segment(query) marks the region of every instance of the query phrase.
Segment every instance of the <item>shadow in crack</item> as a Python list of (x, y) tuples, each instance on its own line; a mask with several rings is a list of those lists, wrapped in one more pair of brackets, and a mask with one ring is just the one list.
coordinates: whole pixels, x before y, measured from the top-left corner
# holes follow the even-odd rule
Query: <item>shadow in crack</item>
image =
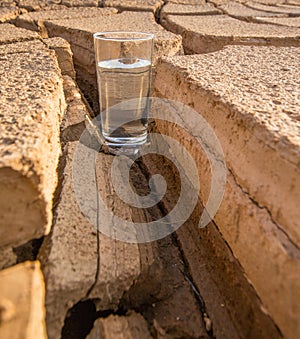
[(89, 333), (93, 327), (94, 322), (98, 316), (97, 314), (95, 305), (92, 300), (87, 300), (85, 301), (81, 301), (76, 304), (69, 310), (62, 330), (61, 339), (84, 339)]

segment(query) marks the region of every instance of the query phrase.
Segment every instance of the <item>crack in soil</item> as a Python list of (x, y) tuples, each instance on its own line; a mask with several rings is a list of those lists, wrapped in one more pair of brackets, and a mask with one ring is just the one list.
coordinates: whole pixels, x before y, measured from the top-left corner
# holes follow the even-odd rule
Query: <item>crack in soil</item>
[(283, 227), (274, 220), (272, 213), (266, 206), (263, 206), (256, 201), (250, 194), (247, 190), (238, 183), (237, 179), (230, 168), (228, 168), (228, 170), (232, 176), (233, 179), (235, 183), (239, 188), (249, 199), (253, 204), (261, 210), (265, 211), (268, 215), (271, 221), (276, 227), (279, 233), (280, 233), (280, 237), (282, 241), (282, 244), (291, 256), (295, 258), (300, 259), (300, 248), (291, 238), (287, 232), (283, 228)]
[(96, 197), (97, 208), (96, 221), (97, 229), (96, 233), (97, 239), (97, 264), (94, 282), (89, 289), (86, 294), (86, 298), (88, 298), (97, 283), (100, 271), (100, 262), (101, 264), (100, 257), (100, 247), (99, 222), (99, 193), (98, 195), (99, 190), (97, 177), (96, 170), (96, 165), (94, 168), (95, 182), (96, 193), (95, 191)]

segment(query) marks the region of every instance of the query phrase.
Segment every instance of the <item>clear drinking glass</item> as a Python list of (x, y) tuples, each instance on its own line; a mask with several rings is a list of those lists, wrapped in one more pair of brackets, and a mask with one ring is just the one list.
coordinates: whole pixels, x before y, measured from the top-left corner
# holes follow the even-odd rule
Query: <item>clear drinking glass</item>
[(101, 132), (106, 144), (113, 147), (137, 147), (147, 141), (147, 119), (149, 107), (149, 99), (151, 87), (151, 69), (154, 35), (149, 33), (137, 32), (99, 32), (94, 34), (94, 41), (100, 109), (101, 128)]

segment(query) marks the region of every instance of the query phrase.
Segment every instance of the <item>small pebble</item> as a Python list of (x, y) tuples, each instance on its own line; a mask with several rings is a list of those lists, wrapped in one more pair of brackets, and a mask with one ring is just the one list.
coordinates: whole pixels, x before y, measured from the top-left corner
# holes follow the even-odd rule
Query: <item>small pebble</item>
[(205, 327), (207, 332), (210, 332), (212, 328), (212, 324), (211, 320), (207, 317), (206, 316), (202, 319), (204, 319)]

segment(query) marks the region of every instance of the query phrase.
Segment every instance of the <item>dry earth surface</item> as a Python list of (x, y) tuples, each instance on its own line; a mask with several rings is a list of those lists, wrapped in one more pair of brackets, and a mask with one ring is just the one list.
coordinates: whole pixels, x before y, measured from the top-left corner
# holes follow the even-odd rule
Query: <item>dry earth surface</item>
[[(0, 338), (90, 338), (295, 338), (300, 336), (300, 231), (298, 206), (300, 199), (300, 84), (299, 80), (300, 52), (300, 0), (209, 0), (6, 0), (0, 2), (0, 156)], [(147, 31), (155, 34), (153, 64), (153, 95), (181, 102), (195, 111), (196, 115), (188, 115), (181, 111), (175, 112), (177, 125), (158, 120), (150, 124), (149, 130), (170, 136), (186, 148), (195, 161), (201, 184), (200, 196), (192, 214), (178, 230), (164, 239), (146, 243), (125, 243), (98, 232), (80, 209), (74, 188), (73, 163), (77, 149), (83, 145), (96, 154), (95, 171), (91, 174), (97, 192), (109, 210), (121, 218), (135, 223), (159, 220), (175, 207), (180, 195), (181, 187), (178, 169), (167, 159), (155, 154), (144, 156), (135, 163), (130, 172), (131, 185), (139, 195), (149, 194), (149, 178), (154, 174), (161, 174), (167, 182), (167, 193), (157, 205), (144, 209), (129, 206), (118, 196), (112, 183), (110, 170), (115, 156), (94, 150), (99, 146), (96, 132), (88, 122), (99, 110), (93, 42), (93, 32), (112, 30)], [(205, 152), (206, 148), (213, 154), (210, 145), (203, 147), (203, 134), (195, 132), (200, 114), (211, 125), (224, 151), (227, 178), (224, 197), (215, 218), (204, 228), (198, 228), (199, 220), (211, 188), (211, 168)], [(84, 200), (91, 210), (100, 208), (88, 195)], [(118, 229), (117, 218), (105, 227), (110, 230)]]

